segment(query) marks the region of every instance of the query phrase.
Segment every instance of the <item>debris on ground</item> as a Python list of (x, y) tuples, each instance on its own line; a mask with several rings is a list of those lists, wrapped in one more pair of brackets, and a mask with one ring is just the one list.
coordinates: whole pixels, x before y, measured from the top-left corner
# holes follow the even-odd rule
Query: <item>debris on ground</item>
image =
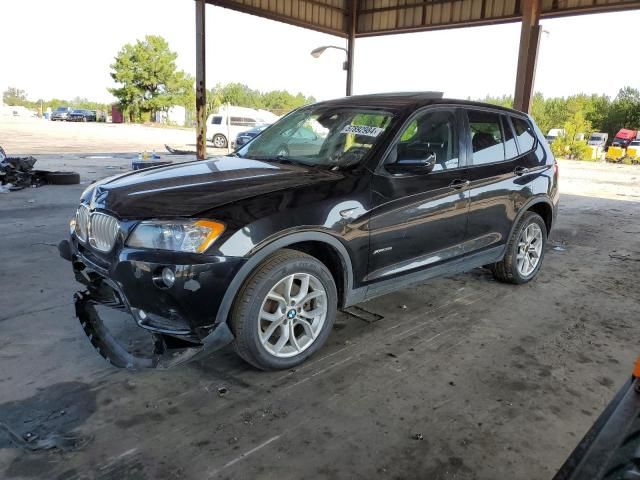
[(132, 170), (138, 170), (152, 167), (163, 166), (169, 165), (173, 163), (172, 161), (160, 160), (134, 160), (132, 163)]
[(610, 258), (625, 261), (629, 260), (630, 261), (635, 261), (640, 262), (640, 256), (635, 257), (630, 254), (624, 254), (610, 253), (609, 256)]
[(41, 170), (34, 170), (34, 165), (37, 159), (32, 156), (24, 157), (11, 157), (7, 156), (4, 150), (0, 146), (0, 193), (7, 193), (31, 187), (39, 187), (45, 184), (63, 185), (78, 184), (80, 180), (79, 174), (75, 172), (53, 172)]
[(412, 437), (416, 440), (424, 440), (424, 437), (422, 433), (417, 433)]
[(4, 430), (12, 444), (16, 447), (26, 451), (50, 450), (55, 449), (63, 451), (71, 451), (80, 449), (87, 445), (92, 439), (92, 437), (83, 437), (78, 435), (66, 434), (50, 433), (43, 437), (34, 432), (27, 432), (22, 435), (16, 432), (3, 422), (0, 422), (0, 430)]
[(218, 395), (221, 397), (227, 394), (228, 393), (228, 389), (225, 387), (221, 387), (216, 391), (218, 391)]
[(190, 155), (198, 153), (195, 151), (179, 149), (173, 148), (168, 145), (165, 144), (165, 148), (170, 154), (179, 155)]

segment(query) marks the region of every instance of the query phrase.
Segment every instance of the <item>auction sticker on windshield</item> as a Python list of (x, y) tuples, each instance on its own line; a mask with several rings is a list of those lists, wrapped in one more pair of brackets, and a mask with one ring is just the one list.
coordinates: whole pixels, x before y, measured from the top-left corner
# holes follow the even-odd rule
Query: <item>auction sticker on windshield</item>
[(351, 125), (347, 125), (342, 129), (341, 133), (347, 134), (352, 133), (354, 134), (375, 137), (379, 136), (384, 130), (383, 128), (369, 126)]

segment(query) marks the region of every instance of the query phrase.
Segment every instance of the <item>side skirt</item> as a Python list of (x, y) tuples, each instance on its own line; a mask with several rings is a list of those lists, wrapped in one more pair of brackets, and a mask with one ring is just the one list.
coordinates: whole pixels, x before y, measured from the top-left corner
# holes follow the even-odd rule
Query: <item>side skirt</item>
[(345, 307), (346, 307), (414, 285), (434, 278), (447, 276), (466, 272), (474, 268), (500, 261), (504, 257), (505, 251), (505, 246), (503, 245), (480, 252), (468, 255), (456, 260), (414, 272), (378, 282), (352, 290), (347, 297)]

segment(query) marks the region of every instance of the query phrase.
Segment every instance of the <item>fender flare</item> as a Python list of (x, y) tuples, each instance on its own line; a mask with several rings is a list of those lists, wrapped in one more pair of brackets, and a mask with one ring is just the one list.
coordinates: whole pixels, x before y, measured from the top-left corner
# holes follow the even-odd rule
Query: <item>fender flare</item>
[(214, 325), (218, 325), (226, 322), (237, 293), (247, 278), (262, 261), (268, 256), (276, 251), (293, 244), (302, 242), (313, 241), (324, 243), (334, 248), (338, 253), (342, 261), (344, 268), (344, 276), (345, 286), (343, 294), (343, 300), (349, 297), (353, 287), (353, 270), (350, 256), (345, 246), (337, 238), (327, 233), (315, 231), (309, 231), (289, 234), (279, 238), (259, 248), (240, 269), (229, 285), (216, 314)]
[[(508, 240), (513, 234), (516, 226), (521, 218), (532, 206), (540, 203), (544, 203), (548, 205), (551, 209), (552, 213), (552, 219), (556, 218), (553, 216), (554, 208), (552, 203), (547, 197), (543, 196), (538, 196), (530, 199), (525, 202), (520, 208), (514, 220), (510, 230)], [(547, 236), (549, 233), (547, 231)]]

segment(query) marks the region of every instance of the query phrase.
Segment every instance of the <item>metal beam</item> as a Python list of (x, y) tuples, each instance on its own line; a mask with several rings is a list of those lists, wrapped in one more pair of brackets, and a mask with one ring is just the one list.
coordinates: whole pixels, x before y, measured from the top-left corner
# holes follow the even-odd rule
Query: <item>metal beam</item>
[[(258, 7), (241, 2), (230, 0), (206, 0), (207, 3), (240, 12), (245, 13), (280, 22), (345, 38), (347, 36), (346, 32), (339, 29), (309, 21), (289, 15), (283, 14), (268, 8)], [(308, 4), (317, 9), (322, 8), (337, 13), (343, 17), (348, 13), (339, 7), (338, 7), (317, 2), (313, 0), (306, 0), (304, 4)], [(277, 6), (277, 2), (268, 2), (268, 5), (272, 5)], [(287, 2), (290, 0), (283, 0)]]
[(541, 0), (522, 0), (522, 23), (518, 61), (514, 99), (514, 108), (526, 112), (530, 111), (533, 94), (535, 74), (541, 29), (539, 24)]
[(205, 32), (205, 9), (206, 5), (205, 0), (195, 0), (196, 14), (196, 132), (197, 160), (203, 160), (207, 158), (206, 133), (206, 65), (205, 42), (206, 37)]
[(357, 7), (357, 0), (351, 0), (349, 16), (348, 31), (347, 53), (346, 68), (347, 72), (346, 85), (346, 96), (351, 96), (353, 89), (353, 74), (354, 58), (355, 40), (358, 14)]

